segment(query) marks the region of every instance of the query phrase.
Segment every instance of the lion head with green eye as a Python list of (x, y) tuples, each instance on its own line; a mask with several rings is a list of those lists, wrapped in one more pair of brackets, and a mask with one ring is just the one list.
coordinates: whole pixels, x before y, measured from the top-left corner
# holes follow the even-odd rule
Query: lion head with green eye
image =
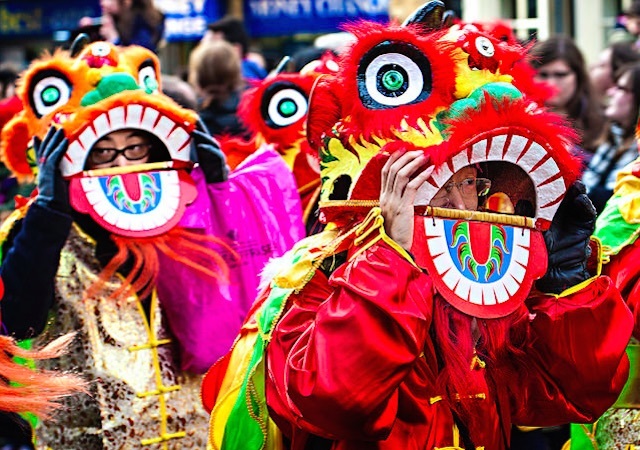
[[(191, 134), (196, 125), (197, 115), (194, 111), (183, 109), (161, 92), (160, 67), (157, 56), (145, 48), (134, 46), (120, 48), (105, 42), (94, 42), (82, 48), (68, 51), (59, 50), (34, 62), (22, 75), (18, 93), (25, 109), (10, 121), (3, 129), (1, 150), (3, 161), (19, 179), (32, 179), (37, 169), (32, 142), (34, 138), (42, 139), (51, 125), (62, 128), (69, 143), (68, 149), (60, 164), (61, 175), (70, 182), (71, 205), (80, 212), (90, 214), (100, 225), (117, 234), (136, 237), (158, 235), (176, 225), (186, 206), (196, 196), (187, 172), (192, 166), (190, 159)], [(117, 173), (95, 173), (87, 170), (87, 157), (95, 143), (110, 133), (122, 129), (140, 130), (150, 134), (156, 144), (158, 156), (154, 167), (119, 168)], [(119, 195), (112, 193), (112, 186), (120, 186)], [(150, 198), (137, 198), (148, 192)]]

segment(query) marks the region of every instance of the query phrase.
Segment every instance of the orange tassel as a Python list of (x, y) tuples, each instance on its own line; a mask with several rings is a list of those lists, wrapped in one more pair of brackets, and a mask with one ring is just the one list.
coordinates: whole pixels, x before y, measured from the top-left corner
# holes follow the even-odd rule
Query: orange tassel
[[(219, 252), (223, 251), (235, 259), (239, 258), (236, 252), (226, 243), (222, 239), (212, 236), (204, 235), (182, 228), (174, 228), (164, 235), (148, 238), (141, 238), (135, 239), (112, 235), (111, 237), (119, 250), (98, 276), (98, 280), (88, 289), (85, 298), (91, 298), (104, 288), (106, 283), (114, 277), (119, 268), (131, 258), (132, 268), (119, 288), (108, 294), (112, 299), (125, 299), (135, 292), (139, 298), (145, 298), (151, 294), (155, 286), (157, 277), (160, 271), (159, 253), (164, 254), (170, 258), (192, 268), (194, 272), (213, 279), (219, 282), (228, 282), (229, 276), (229, 268), (225, 259)], [(216, 250), (214, 246), (220, 248), (220, 251)]]
[(30, 412), (44, 419), (49, 418), (54, 411), (61, 407), (59, 401), (66, 396), (81, 392), (87, 393), (87, 383), (76, 375), (44, 370), (35, 370), (15, 362), (12, 358), (15, 356), (23, 358), (40, 360), (58, 357), (65, 352), (67, 348), (74, 338), (76, 334), (70, 333), (55, 340), (43, 348), (34, 350), (26, 350), (17, 346), (14, 340), (6, 336), (0, 336), (0, 410), (11, 412)]

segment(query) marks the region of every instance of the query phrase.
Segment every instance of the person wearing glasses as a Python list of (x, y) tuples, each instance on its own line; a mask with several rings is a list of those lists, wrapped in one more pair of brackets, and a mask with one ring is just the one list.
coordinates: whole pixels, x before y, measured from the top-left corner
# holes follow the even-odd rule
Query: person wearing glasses
[(555, 35), (546, 40), (537, 42), (530, 51), (529, 62), (537, 71), (534, 81), (547, 84), (550, 88), (551, 94), (544, 104), (550, 109), (566, 117), (577, 131), (580, 138), (580, 147), (584, 154), (582, 156), (588, 160), (590, 156), (595, 150), (605, 131), (605, 121), (598, 96), (594, 93), (582, 52), (570, 37), (562, 35)]
[(126, 129), (113, 132), (98, 141), (89, 153), (86, 164), (86, 170), (97, 169), (102, 169), (112, 167), (136, 165), (151, 162), (152, 152), (158, 148), (156, 143), (154, 148), (153, 138), (150, 134), (143, 131)]

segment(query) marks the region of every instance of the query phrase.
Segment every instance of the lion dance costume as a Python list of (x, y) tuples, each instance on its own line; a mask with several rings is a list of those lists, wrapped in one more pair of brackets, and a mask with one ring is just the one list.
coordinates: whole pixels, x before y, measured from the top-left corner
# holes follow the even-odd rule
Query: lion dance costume
[[(91, 383), (91, 396), (73, 398), (58, 421), (37, 428), (38, 439), (52, 449), (124, 448), (205, 449), (207, 418), (199, 397), (200, 373), (209, 366), (230, 346), (257, 291), (259, 269), (271, 257), (283, 254), (304, 232), (294, 179), (278, 154), (269, 150), (255, 154), (225, 180), (211, 184), (190, 158), (198, 121), (195, 112), (183, 109), (161, 92), (159, 60), (152, 52), (137, 46), (119, 48), (103, 42), (75, 46), (69, 51), (58, 51), (33, 63), (23, 76), (19, 93), (26, 109), (5, 127), (3, 159), (18, 176), (31, 177), (36, 157), (28, 139), (41, 139), (51, 124), (63, 130), (68, 145), (58, 169), (67, 182), (74, 223), (60, 250), (52, 318), (46, 330), (53, 336), (72, 330), (79, 336), (58, 365), (63, 368), (78, 368)], [(161, 156), (144, 164), (86, 171), (87, 155), (96, 142), (113, 131), (124, 129), (149, 133)], [(37, 197), (8, 220), (2, 237), (11, 236), (10, 227), (21, 224), (15, 243), (26, 229), (42, 234), (61, 214), (38, 205)]]
[(303, 220), (308, 224), (312, 224), (320, 190), (320, 162), (317, 152), (312, 151), (306, 137), (306, 123), (310, 93), (318, 77), (323, 74), (334, 73), (337, 69), (335, 58), (329, 52), (318, 60), (312, 61), (298, 73), (277, 72), (270, 75), (264, 80), (243, 93), (240, 103), (238, 113), (241, 120), (251, 133), (252, 137), (248, 140), (235, 137), (229, 138), (221, 137), (221, 146), (227, 156), (230, 167), (234, 167), (247, 157), (265, 146), (271, 146), (281, 155), (293, 172), (297, 184), (303, 210)]
[(627, 348), (631, 368), (628, 380), (620, 396), (612, 407), (594, 424), (573, 424), (569, 449), (586, 450), (616, 448), (637, 448), (640, 444), (640, 345), (638, 341), (640, 337), (639, 305), (640, 299), (640, 269), (636, 261), (640, 254), (640, 242), (637, 238), (640, 234), (640, 160), (639, 158), (618, 173), (613, 195), (598, 218), (594, 234), (602, 243), (604, 267), (603, 272), (608, 275), (619, 289), (628, 306), (634, 314), (635, 323), (633, 335)]
[[(216, 449), (454, 449), (469, 448), (497, 450), (508, 448), (511, 424), (543, 426), (594, 417), (614, 403), (629, 369), (624, 349), (631, 330), (631, 315), (608, 277), (594, 276), (556, 296), (535, 290), (534, 281), (547, 273), (547, 252), (543, 236), (576, 176), (577, 163), (569, 153), (572, 135), (559, 118), (542, 110), (517, 87), (532, 85), (518, 82), (524, 50), (472, 25), (449, 26), (442, 2), (429, 2), (403, 26), (362, 23), (348, 27), (358, 40), (342, 57), (339, 76), (321, 78), (312, 93), (307, 132), (312, 148), (320, 149), (322, 186), (320, 209), (326, 230), (300, 242), (280, 262), (280, 270), (259, 297), (231, 351), (210, 369), (203, 384), (203, 402), (210, 411), (210, 445)], [(422, 149), (436, 169), (417, 195), (413, 248), (405, 250), (387, 236), (379, 205), (381, 170), (391, 152)], [(496, 202), (496, 211), (458, 211), (428, 206), (431, 199), (459, 169), (471, 165), (488, 174), (493, 188), (510, 199)], [(582, 351), (587, 340), (591, 345), (588, 352)]]

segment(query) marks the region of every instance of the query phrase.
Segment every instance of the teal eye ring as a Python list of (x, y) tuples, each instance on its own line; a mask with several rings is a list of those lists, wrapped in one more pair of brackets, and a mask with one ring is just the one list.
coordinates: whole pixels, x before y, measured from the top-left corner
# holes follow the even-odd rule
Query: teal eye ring
[(71, 97), (72, 89), (71, 84), (62, 73), (52, 70), (48, 70), (35, 76), (28, 91), (30, 103), (34, 112), (38, 118), (45, 116), (53, 112), (67, 103)]
[(264, 92), (261, 104), (261, 114), (266, 124), (271, 128), (277, 129), (289, 126), (301, 120), (306, 116), (308, 109), (308, 98), (298, 85), (287, 81), (278, 81), (267, 87)]

